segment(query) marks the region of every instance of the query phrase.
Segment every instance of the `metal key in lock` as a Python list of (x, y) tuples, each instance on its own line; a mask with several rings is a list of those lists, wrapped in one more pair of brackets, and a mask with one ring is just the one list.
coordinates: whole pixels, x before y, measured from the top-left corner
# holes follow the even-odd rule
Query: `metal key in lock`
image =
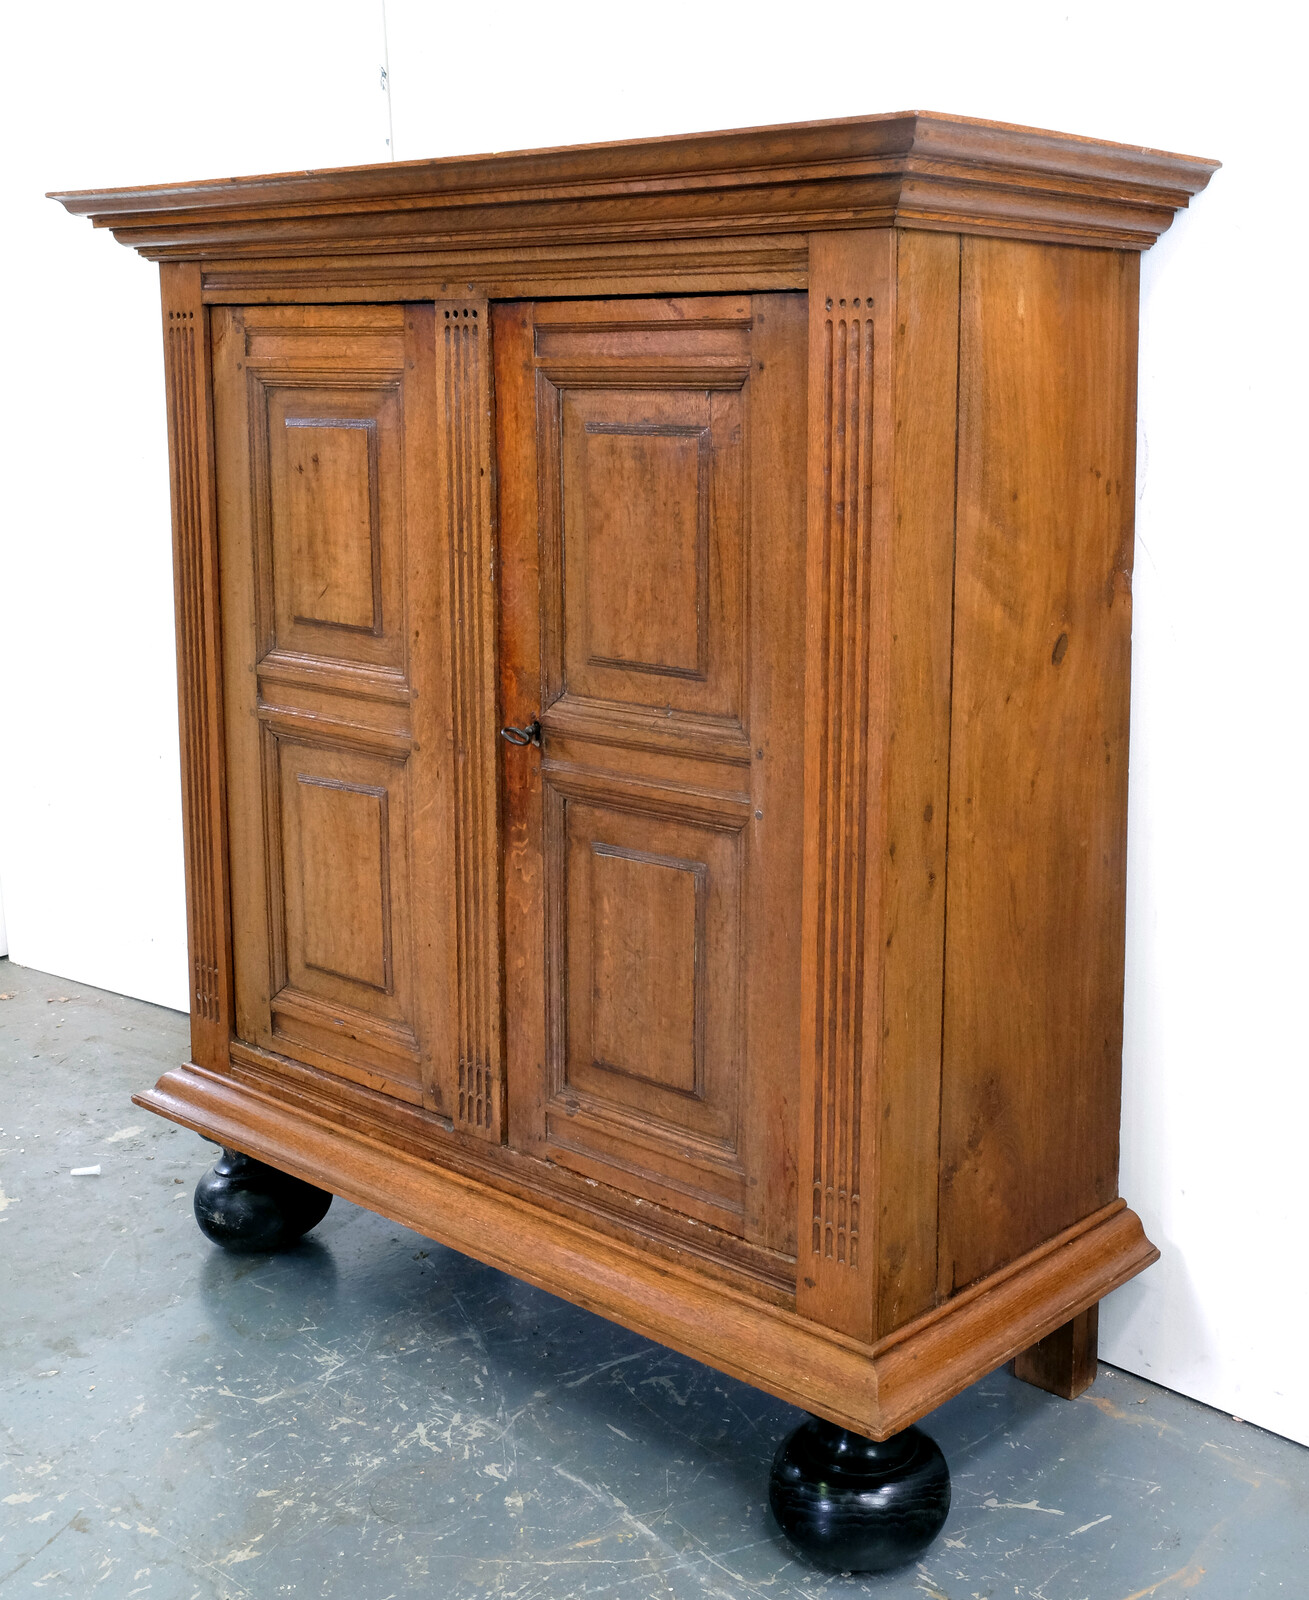
[(542, 729), (538, 718), (534, 718), (526, 727), (507, 725), (500, 729), (501, 737), (511, 744), (518, 746), (534, 745), (540, 748)]

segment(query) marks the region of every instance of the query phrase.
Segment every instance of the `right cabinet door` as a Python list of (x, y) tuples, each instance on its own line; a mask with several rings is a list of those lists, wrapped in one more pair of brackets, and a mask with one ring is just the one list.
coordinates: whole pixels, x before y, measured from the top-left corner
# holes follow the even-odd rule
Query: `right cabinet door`
[(806, 300), (802, 294), (503, 304), (494, 313), (501, 616), (501, 701), (507, 725), (541, 724), (541, 747), (506, 745), (504, 755), (506, 1018), (510, 1142), (581, 1174), (776, 1250), (793, 1254), (799, 1066), (804, 657)]

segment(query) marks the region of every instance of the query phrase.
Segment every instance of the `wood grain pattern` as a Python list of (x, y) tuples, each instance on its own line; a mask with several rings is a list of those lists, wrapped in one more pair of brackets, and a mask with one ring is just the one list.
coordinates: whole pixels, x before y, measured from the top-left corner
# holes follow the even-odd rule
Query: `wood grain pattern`
[(227, 711), (226, 768), (231, 804), (233, 939), (237, 1036), (406, 1101), (451, 1113), (457, 1102), (457, 1029), (451, 1027), (455, 933), (448, 892), (454, 854), (450, 629), (445, 616), (454, 543), (435, 538), (447, 480), (435, 452), (418, 448), (436, 423), (436, 345), (433, 307), (226, 309), (216, 313), (214, 389)]
[[(195, 1057), (139, 1102), (863, 1433), (889, 1435), (1008, 1359), (1030, 1380), (1071, 1395), (1094, 1373), (1094, 1305), (1157, 1254), (1117, 1195), (1137, 258), (1216, 164), (998, 124), (909, 113), (671, 139), (59, 197), (163, 264)], [(540, 744), (502, 745), (497, 729), (536, 721)]]
[[(507, 965), (526, 1000), (509, 1013), (510, 1059), (523, 1065), (511, 1139), (566, 1167), (779, 1251), (794, 1241), (791, 1070), (795, 1008), (759, 955), (793, 962), (799, 855), (799, 685), (791, 668), (800, 641), (798, 524), (802, 485), (795, 400), (803, 352), (801, 306), (787, 296), (728, 300), (587, 302), (507, 309), (496, 321), (505, 604), (501, 627), (505, 716), (541, 716), (544, 750), (506, 758), (510, 880), (506, 892)], [(517, 433), (531, 417), (532, 450)], [(518, 602), (536, 591), (539, 610)]]
[(880, 844), (873, 800), (883, 783), (884, 678), (874, 677), (873, 634), (885, 649), (886, 493), (891, 446), (884, 420), (889, 361), (892, 235), (882, 232), (817, 238), (812, 244), (809, 314), (809, 526), (806, 685), (806, 791), (802, 1081), (805, 1091), (800, 1154), (806, 1181), (798, 1303), (856, 1338), (871, 1338), (877, 1253), (875, 1208), (865, 1204), (874, 1184), (876, 1067), (881, 1026), (880, 985), (875, 964), (880, 945)]
[(149, 188), (60, 193), (54, 197), (148, 255), (232, 259), (421, 251), (435, 267), (489, 242), (515, 253), (585, 237), (587, 243), (906, 226), (1146, 249), (1211, 175), (1216, 163), (1015, 126), (919, 112), (590, 146)]
[(948, 1295), (1112, 1199), (1116, 1192), (1121, 1052), (1135, 411), (1137, 260), (1121, 252), (1044, 250), (1019, 243), (966, 240), (962, 258), (958, 525), (951, 751), (939, 1292)]
[(1098, 1303), (1082, 1312), (1015, 1357), (1011, 1365), (1012, 1373), (1022, 1380), (1068, 1400), (1074, 1400), (1091, 1387), (1097, 1377)]
[(936, 1303), (937, 1171), (940, 1128), (942, 985), (947, 912), (946, 877), (955, 523), (955, 426), (958, 360), (959, 240), (953, 236), (906, 232), (896, 235), (893, 385), (887, 428), (893, 444), (886, 611), (886, 741), (881, 906), (882, 1029), (875, 1128), (878, 1241), (877, 1332), (886, 1335)]
[(458, 1091), (453, 1113), (461, 1126), (496, 1143), (502, 1138), (504, 1095), (502, 1067), (500, 900), (495, 593), (493, 523), (489, 310), (485, 300), (471, 298), (437, 303), (437, 408), (443, 435), (443, 541), (449, 557), (451, 723), (455, 749), (454, 843), (455, 957), (452, 981), (458, 1000)]
[(1062, 1324), (1157, 1258), (1133, 1214), (1117, 1201), (948, 1303), (877, 1344), (862, 1343), (721, 1282), (709, 1282), (692, 1266), (653, 1258), (635, 1246), (501, 1192), (499, 1185), (451, 1171), (290, 1107), (271, 1096), (198, 1068), (173, 1069), (136, 1103), (305, 1179), (767, 1391), (873, 1438), (886, 1438)]
[(201, 301), (199, 271), (191, 266), (164, 266), (161, 279), (172, 510), (180, 731), (193, 1060), (216, 1069), (225, 1067), (232, 1017), (222, 706), (207, 313)]

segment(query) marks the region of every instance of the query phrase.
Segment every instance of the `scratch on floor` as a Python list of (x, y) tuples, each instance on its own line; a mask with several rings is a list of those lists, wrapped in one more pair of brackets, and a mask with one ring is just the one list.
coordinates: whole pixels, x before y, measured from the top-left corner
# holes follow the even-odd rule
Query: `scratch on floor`
[(1106, 1514), (1082, 1525), (1067, 1535), (1067, 1537), (1073, 1537), (1112, 1519), (1112, 1514)]
[(1248, 1463), (1224, 1450), (1211, 1441), (1205, 1441), (1200, 1449), (1211, 1451), (1227, 1464), (1235, 1469), (1235, 1476), (1253, 1488), (1261, 1488), (1266, 1481), (1282, 1488), (1290, 1488), (1287, 1481), (1262, 1472)]
[(999, 1502), (997, 1498), (992, 1496), (982, 1502), (984, 1507), (990, 1509), (1010, 1509), (1032, 1511), (1061, 1516), (1066, 1515), (1062, 1509), (1042, 1507), (1034, 1500), (1025, 1503), (1009, 1502)]
[(1178, 1431), (1174, 1426), (1139, 1409), (1132, 1411), (1125, 1410), (1106, 1397), (1087, 1393), (1079, 1397), (1078, 1403), (1090, 1404), (1107, 1417), (1135, 1425), (1148, 1425), (1153, 1427), (1160, 1433)]
[(591, 1368), (581, 1377), (563, 1384), (563, 1388), (574, 1389), (583, 1385), (602, 1373), (612, 1368), (648, 1357), (650, 1353), (647, 1349), (610, 1360)]
[(1145, 1600), (1169, 1584), (1175, 1584), (1181, 1589), (1191, 1589), (1197, 1586), (1205, 1575), (1206, 1569), (1192, 1561), (1176, 1572), (1144, 1588), (1140, 1589), (1125, 1597), (1124, 1600)]

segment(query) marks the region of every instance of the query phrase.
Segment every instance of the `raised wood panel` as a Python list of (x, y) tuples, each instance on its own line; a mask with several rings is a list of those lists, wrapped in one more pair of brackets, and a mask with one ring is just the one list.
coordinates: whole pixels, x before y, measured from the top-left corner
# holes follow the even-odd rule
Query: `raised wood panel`
[(747, 812), (739, 805), (716, 823), (691, 819), (681, 793), (615, 784), (613, 779), (555, 768), (548, 762), (544, 871), (550, 918), (547, 939), (547, 1137), (554, 1159), (591, 1173), (622, 1174), (624, 1186), (735, 1231), (743, 1225), (745, 1176), (740, 1157), (743, 1082), (743, 891), (740, 834)]
[(337, 1060), (344, 1075), (419, 1100), (423, 1090), (414, 976), (413, 917), (409, 847), (412, 829), (408, 760), (268, 733), (264, 742), (268, 799), (265, 816), (272, 969), (269, 1000), (271, 1046), (293, 1056), (300, 1045)]
[(297, 772), (294, 779), (294, 802), (284, 798), (284, 816), (294, 809), (299, 860), (295, 877), (303, 893), (298, 915), (303, 927), (301, 946), (305, 968), (389, 993), (393, 988), (391, 893), (391, 837), (389, 796), (387, 788)]
[(590, 955), (590, 983), (575, 987), (584, 1014), (570, 1036), (579, 1045), (578, 1071), (595, 1068), (702, 1100), (705, 1094), (706, 918), (708, 871), (705, 862), (658, 855), (591, 839), (574, 853), (573, 876), (586, 884), (573, 892), (579, 904), (569, 921), (581, 937), (573, 947)]
[(740, 723), (745, 662), (743, 654), (744, 386), (748, 370), (748, 303), (710, 302), (677, 323), (637, 321), (629, 309), (601, 312), (593, 325), (545, 322), (535, 333), (547, 546), (547, 610), (556, 623), (548, 633), (547, 678), (566, 701), (607, 701)]
[(215, 313), (215, 398), (227, 690), (238, 1036), (385, 1093), (450, 1114), (458, 1106), (455, 992), (453, 771), (451, 761), (449, 572), (435, 557), (445, 478), (425, 442), (436, 434), (436, 328), (433, 307), (256, 308)]
[(283, 417), (277, 448), (281, 459), (274, 470), (274, 539), (284, 546), (291, 622), (326, 625), (375, 634), (382, 632), (379, 456), (377, 426), (372, 418)]
[(199, 270), (190, 264), (162, 266), (161, 281), (172, 512), (180, 738), (186, 883), (192, 1056), (198, 1064), (225, 1069), (233, 1018), (229, 937), (222, 695), (207, 312), (202, 304)]
[(950, 1294), (1104, 1204), (1116, 1194), (1121, 1052), (1138, 260), (1119, 253), (966, 239), (962, 255), (958, 511), (940, 1189), (940, 1293)]
[[(645, 422), (589, 420), (564, 427), (579, 480), (565, 496), (565, 519), (575, 520), (578, 535), (567, 543), (575, 552), (580, 604), (567, 643), (575, 647), (579, 674), (591, 666), (643, 671), (656, 675), (703, 679), (708, 664), (709, 472), (712, 453), (706, 416), (704, 421)], [(650, 551), (658, 551), (657, 567), (650, 560)]]
[[(399, 376), (359, 377), (348, 386), (304, 382), (304, 367), (266, 366), (248, 355), (246, 363), (256, 424), (254, 456), (256, 522), (260, 546), (262, 630), (270, 649), (369, 666), (399, 668), (403, 665), (403, 450)], [(394, 339), (394, 360), (403, 360), (400, 335)]]
[[(506, 755), (506, 962), (521, 1002), (506, 1013), (517, 1087), (509, 1137), (571, 1169), (774, 1248), (793, 1249), (796, 989), (777, 980), (797, 958), (802, 744), (798, 740), (802, 497), (797, 402), (804, 347), (803, 301), (781, 296), (509, 307), (497, 314), (504, 580), (502, 691), (509, 719), (541, 713), (544, 752)], [(505, 429), (531, 416), (531, 451)], [(530, 1016), (538, 994), (547, 1019), (539, 1033)]]
[(485, 301), (471, 298), (437, 303), (436, 411), (441, 431), (439, 479), (447, 571), (450, 720), (454, 758), (454, 926), (452, 986), (457, 997), (457, 1096), (451, 1109), (459, 1126), (496, 1143), (502, 1138), (504, 1118), (500, 904), (500, 829), (498, 775), (495, 580), (495, 550), (493, 532), (491, 378), (488, 307)]
[(407, 837), (409, 828), (406, 763), (363, 753), (324, 749), (283, 738), (271, 738), (265, 746), (277, 766), (278, 802), (270, 845), (278, 859), (270, 864), (282, 886), (285, 979), (302, 990), (402, 1014), (410, 985)]
[(741, 1096), (742, 906), (740, 831), (745, 816), (716, 826), (687, 821), (676, 793), (659, 800), (612, 795), (608, 804), (567, 797), (568, 775), (549, 775), (561, 832), (546, 829), (547, 882), (558, 887), (557, 941), (551, 953), (556, 1052), (553, 1090), (569, 1111), (579, 1103), (640, 1118), (648, 1135), (677, 1152), (677, 1135), (686, 1130), (719, 1142), (729, 1156), (738, 1146)]

